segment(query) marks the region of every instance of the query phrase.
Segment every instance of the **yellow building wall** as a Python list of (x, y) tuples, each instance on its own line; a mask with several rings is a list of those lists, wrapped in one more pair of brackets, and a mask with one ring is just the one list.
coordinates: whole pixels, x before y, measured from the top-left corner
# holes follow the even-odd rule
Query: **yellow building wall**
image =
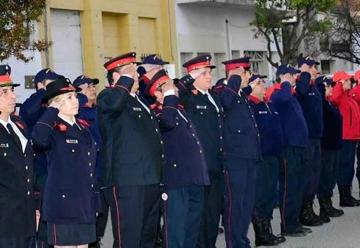
[[(174, 0), (47, 0), (47, 7), (44, 16), (41, 20), (40, 25), (40, 31), (41, 35), (51, 41), (51, 31), (49, 27), (51, 26), (50, 10), (55, 9), (76, 10), (80, 11), (82, 47), (84, 73), (90, 76), (99, 78), (101, 82), (100, 88), (107, 84), (105, 78), (106, 72), (103, 65), (108, 59), (129, 51), (136, 51), (138, 60), (140, 60), (142, 55), (156, 53), (165, 60), (175, 64), (177, 61), (175, 21), (174, 6)], [(42, 62), (44, 66), (52, 66), (52, 51), (50, 46), (49, 52), (42, 54)]]

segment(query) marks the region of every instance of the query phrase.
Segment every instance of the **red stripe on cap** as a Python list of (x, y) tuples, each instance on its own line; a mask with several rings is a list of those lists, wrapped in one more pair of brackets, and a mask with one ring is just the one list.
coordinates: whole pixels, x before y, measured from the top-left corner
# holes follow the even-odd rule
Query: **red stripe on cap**
[(155, 82), (150, 88), (149, 91), (150, 96), (152, 96), (153, 97), (155, 92), (160, 85), (166, 81), (168, 81), (170, 79), (169, 76), (165, 75), (161, 77), (157, 80)]
[(229, 64), (226, 64), (225, 67), (226, 72), (228, 72), (234, 69), (242, 67), (243, 68), (250, 68), (251, 66), (251, 64), (249, 63), (233, 63)]
[(188, 73), (189, 72), (195, 69), (199, 69), (207, 66), (210, 66), (210, 61), (203, 61), (201, 62), (189, 65), (187, 68)]
[(136, 61), (137, 60), (133, 57), (129, 58), (129, 57), (121, 59), (120, 59), (113, 62), (106, 66), (106, 70), (110, 71), (111, 70), (117, 67), (121, 66), (125, 64), (131, 63), (135, 63)]
[(76, 89), (72, 86), (66, 86), (68, 87), (64, 87), (59, 90), (68, 90), (75, 91)]
[(1, 75), (0, 78), (0, 84), (11, 83), (13, 82), (10, 76), (8, 75)]

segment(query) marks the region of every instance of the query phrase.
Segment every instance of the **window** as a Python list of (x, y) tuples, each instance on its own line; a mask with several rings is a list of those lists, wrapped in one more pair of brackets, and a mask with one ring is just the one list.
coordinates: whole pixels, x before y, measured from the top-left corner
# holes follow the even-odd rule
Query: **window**
[(264, 51), (244, 51), (244, 55), (245, 57), (249, 57), (251, 58), (250, 61), (252, 66), (252, 70), (257, 73), (264, 75), (268, 75), (269, 71), (268, 70), (268, 63), (266, 59), (266, 52)]
[(213, 71), (212, 75), (213, 77), (213, 83), (215, 84), (218, 79), (225, 77), (225, 68), (222, 62), (226, 60), (226, 54), (224, 53), (214, 53), (213, 59), (212, 62), (216, 67)]
[(240, 56), (240, 51), (238, 50), (232, 50), (231, 53), (231, 58), (234, 59), (241, 57)]
[(181, 65), (181, 70), (183, 75), (187, 74), (186, 67), (185, 69), (182, 65), (187, 61), (194, 57), (194, 53), (187, 53), (181, 52), (183, 53), (180, 53), (181, 64), (180, 67)]
[(322, 74), (330, 74), (330, 68), (331, 70), (330, 66), (331, 62), (330, 64), (330, 60), (321, 60), (321, 70)]

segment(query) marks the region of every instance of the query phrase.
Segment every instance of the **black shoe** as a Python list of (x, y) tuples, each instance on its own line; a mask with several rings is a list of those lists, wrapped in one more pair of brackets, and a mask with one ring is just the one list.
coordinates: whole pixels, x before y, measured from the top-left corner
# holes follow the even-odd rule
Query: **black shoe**
[(316, 215), (313, 209), (313, 202), (311, 201), (306, 201), (308, 202), (304, 202), (300, 217), (300, 222), (302, 225), (309, 226), (320, 226), (324, 224), (324, 223), (320, 217), (321, 216)]
[(331, 198), (321, 198), (319, 199), (320, 209), (320, 216), (321, 218), (324, 214), (325, 215), (329, 217), (338, 217), (343, 215), (344, 213), (344, 211), (340, 209), (336, 209), (332, 204)]
[(305, 237), (307, 234), (308, 233), (304, 231), (303, 228), (299, 226), (299, 227), (292, 231), (284, 231), (282, 230), (281, 234), (282, 236), (297, 237)]
[(305, 226), (300, 226), (301, 230), (307, 234), (308, 234), (312, 233), (312, 229), (311, 228), (303, 227)]
[(253, 225), (255, 233), (255, 245), (258, 246), (274, 246), (279, 244), (285, 241), (285, 238), (281, 236), (278, 237), (274, 235), (273, 236), (270, 220), (253, 220)]
[(331, 221), (329, 217), (325, 211), (323, 210), (322, 212), (320, 209), (320, 214), (319, 216), (322, 222), (325, 223), (329, 223)]
[(100, 248), (101, 247), (99, 239), (98, 241), (91, 243), (88, 245), (88, 248)]
[(360, 201), (351, 196), (351, 187), (341, 187), (340, 189), (339, 187), (340, 199), (340, 206), (343, 207), (355, 207), (360, 206)]

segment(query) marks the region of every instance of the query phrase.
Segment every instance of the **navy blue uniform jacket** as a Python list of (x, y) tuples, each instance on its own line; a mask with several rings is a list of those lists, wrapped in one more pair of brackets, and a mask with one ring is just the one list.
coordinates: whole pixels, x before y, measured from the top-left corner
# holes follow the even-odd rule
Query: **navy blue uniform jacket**
[(198, 137), (203, 147), (209, 173), (212, 174), (221, 173), (223, 169), (223, 128), (223, 112), (219, 98), (217, 94), (211, 90), (208, 92), (214, 100), (220, 112), (217, 112), (215, 107), (209, 100), (207, 96), (193, 88), (194, 79), (189, 75), (187, 75), (178, 81), (177, 85), (179, 89), (180, 100), (192, 122), (198, 135)]
[(281, 84), (280, 89), (275, 89), (271, 97), (271, 101), (279, 112), (283, 130), (285, 146), (290, 146), (301, 147), (305, 148), (308, 144), (308, 130), (306, 122), (303, 113), (302, 109), (295, 95), (293, 95), (291, 84), (289, 82), (285, 82)]
[(49, 107), (34, 127), (32, 135), (34, 144), (46, 151), (48, 163), (48, 176), (45, 188), (43, 203), (43, 216), (46, 221), (57, 224), (66, 223), (95, 223), (96, 215), (96, 211), (99, 210), (98, 202), (99, 196), (96, 183), (95, 167), (96, 159), (96, 151), (95, 142), (92, 137), (90, 132), (79, 120), (72, 126), (57, 116), (59, 111), (55, 108)]
[(118, 185), (118, 186), (125, 185), (130, 186), (156, 184), (160, 184), (164, 156), (163, 147), (158, 122), (154, 113), (146, 110), (141, 103), (129, 94), (131, 88), (133, 84), (134, 80), (123, 75), (113, 88), (108, 88), (102, 91), (98, 97), (98, 108), (100, 124), (102, 133), (104, 150), (101, 155), (112, 157), (102, 159), (101, 166), (105, 165), (104, 169), (100, 169), (103, 173), (102, 181), (105, 186)]
[(12, 115), (10, 118), (17, 126), (22, 133), (29, 141), (24, 152), (18, 147), (6, 129), (0, 124), (0, 238), (26, 238), (34, 235), (35, 231), (35, 210), (33, 188), (33, 160), (34, 154), (26, 127), (19, 117)]
[(224, 136), (225, 144), (224, 142), (225, 158), (231, 158), (238, 159), (238, 158), (258, 160), (261, 156), (260, 139), (260, 135), (257, 126), (253, 110), (250, 105), (245, 94), (241, 90), (239, 94), (241, 82), (241, 77), (237, 75), (232, 75), (228, 81), (228, 83), (220, 93), (221, 104), (222, 104), (224, 111)]
[(158, 115), (161, 132), (163, 138), (165, 151), (165, 158), (164, 177), (163, 182), (166, 187), (170, 188), (194, 185), (209, 185), (209, 179), (207, 171), (206, 161), (204, 155), (204, 150), (199, 140), (191, 121), (184, 110), (179, 105), (179, 100), (177, 96), (172, 95), (165, 97), (162, 110)]

